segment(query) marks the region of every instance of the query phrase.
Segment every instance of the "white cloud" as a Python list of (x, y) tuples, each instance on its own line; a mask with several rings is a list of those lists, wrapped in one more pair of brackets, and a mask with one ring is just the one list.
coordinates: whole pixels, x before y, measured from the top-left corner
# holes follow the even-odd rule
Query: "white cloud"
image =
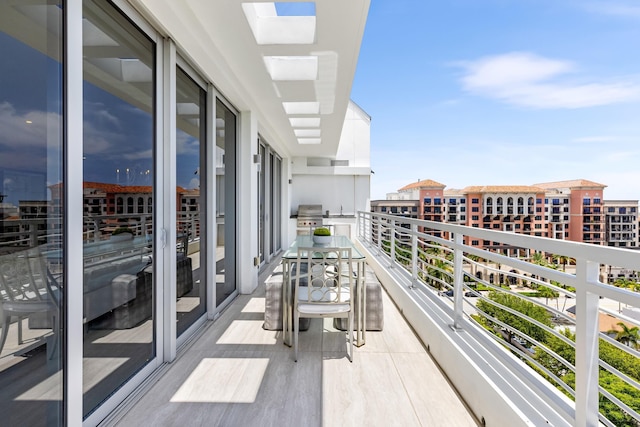
[(485, 57), (461, 65), (467, 70), (461, 80), (464, 88), (470, 93), (496, 99), (512, 105), (537, 109), (570, 109), (590, 107), (631, 101), (640, 99), (640, 81), (636, 79), (618, 79), (602, 82), (593, 81), (589, 82), (561, 79), (568, 74), (575, 73), (578, 68), (572, 62), (546, 58), (527, 52), (513, 52), (507, 54)]
[(61, 137), (61, 132), (60, 128), (61, 118), (59, 114), (35, 110), (22, 113), (18, 113), (10, 103), (3, 101), (0, 105), (0, 128), (2, 131), (0, 135), (0, 145), (12, 147), (19, 145), (23, 147), (46, 147), (57, 135)]
[(123, 157), (127, 160), (149, 159), (153, 158), (153, 151), (150, 149), (142, 151), (124, 154)]
[(573, 138), (570, 142), (577, 143), (589, 143), (608, 142), (619, 141), (620, 137), (603, 135), (604, 136), (590, 136)]
[(600, 1), (598, 2), (589, 2), (584, 5), (587, 10), (594, 13), (608, 15), (617, 16), (627, 18), (640, 18), (640, 4), (636, 1)]
[(186, 133), (181, 131), (182, 132), (178, 132), (176, 143), (176, 150), (178, 155), (186, 154), (187, 155), (194, 155), (199, 154), (200, 147), (199, 144), (199, 140)]

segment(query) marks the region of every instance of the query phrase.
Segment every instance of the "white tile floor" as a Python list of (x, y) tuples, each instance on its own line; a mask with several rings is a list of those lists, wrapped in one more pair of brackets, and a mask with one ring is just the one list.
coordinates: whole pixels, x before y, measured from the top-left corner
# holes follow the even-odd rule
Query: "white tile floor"
[(144, 425), (163, 426), (354, 426), (477, 426), (477, 423), (390, 300), (384, 292), (384, 332), (367, 332), (367, 344), (356, 349), (353, 364), (348, 361), (346, 350), (346, 335), (332, 328), (332, 319), (313, 319), (309, 331), (301, 332), (299, 361), (293, 362), (293, 350), (282, 343), (281, 332), (262, 330), (264, 303), (264, 287), (260, 286), (253, 295), (240, 295), (217, 321), (210, 323), (196, 340), (180, 354), (164, 375), (119, 421), (117, 425), (137, 427)]

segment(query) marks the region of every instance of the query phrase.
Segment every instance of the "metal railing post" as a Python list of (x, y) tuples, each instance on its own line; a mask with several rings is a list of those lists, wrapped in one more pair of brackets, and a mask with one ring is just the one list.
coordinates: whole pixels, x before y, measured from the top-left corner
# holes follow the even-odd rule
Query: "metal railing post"
[(454, 252), (454, 282), (453, 286), (454, 294), (454, 322), (452, 326), (454, 330), (458, 330), (462, 328), (463, 308), (463, 252), (461, 248), (463, 241), (463, 236), (459, 233), (455, 233), (454, 238), (455, 247)]
[(390, 236), (390, 263), (388, 267), (393, 268), (396, 261), (395, 252), (395, 231), (396, 223), (395, 219), (391, 219)]
[(576, 390), (575, 401), (575, 425), (594, 427), (599, 425), (599, 342), (599, 295), (589, 291), (589, 283), (597, 283), (599, 274), (599, 264), (593, 261), (577, 260), (576, 271), (576, 277), (583, 286), (576, 287), (576, 326), (575, 359)]
[(414, 289), (418, 281), (418, 276), (417, 271), (418, 261), (417, 238), (417, 225), (412, 223), (411, 228), (411, 249), (412, 271), (412, 281), (409, 287), (410, 289)]
[(376, 246), (378, 253), (378, 255), (381, 254), (382, 246), (381, 248), (382, 234), (382, 220), (378, 217), (377, 224), (377, 239)]

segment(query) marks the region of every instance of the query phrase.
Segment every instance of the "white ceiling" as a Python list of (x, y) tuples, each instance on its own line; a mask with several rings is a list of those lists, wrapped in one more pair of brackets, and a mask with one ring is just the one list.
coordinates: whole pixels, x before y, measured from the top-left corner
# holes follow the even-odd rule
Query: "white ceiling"
[(260, 1), (246, 2), (234, 0), (129, 0), (131, 4), (176, 42), (180, 52), (240, 110), (250, 110), (257, 115), (259, 131), (268, 142), (291, 156), (335, 156), (349, 98), (370, 1), (366, 0), (318, 0), (315, 4), (315, 16), (278, 16), (273, 3)]

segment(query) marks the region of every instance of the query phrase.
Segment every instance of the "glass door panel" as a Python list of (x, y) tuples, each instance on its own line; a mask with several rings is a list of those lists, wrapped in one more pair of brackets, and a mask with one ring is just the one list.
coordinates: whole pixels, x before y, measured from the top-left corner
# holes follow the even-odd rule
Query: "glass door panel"
[(63, 25), (63, 1), (32, 1), (27, 2), (0, 2), (0, 118), (0, 402), (1, 424), (9, 426), (34, 426), (63, 425), (63, 346), (62, 310), (65, 305), (64, 262), (63, 173)]
[(227, 299), (236, 289), (236, 182), (236, 115), (218, 99), (216, 103), (216, 215), (217, 238), (215, 258), (216, 274), (216, 307)]
[(206, 140), (206, 92), (187, 75), (182, 69), (178, 68), (176, 74), (176, 125), (177, 129), (176, 192), (178, 198), (176, 231), (177, 247), (176, 278), (175, 278), (177, 302), (176, 306), (177, 334), (179, 336), (206, 312), (206, 293), (205, 272), (206, 264), (204, 254), (206, 246), (204, 239), (206, 235), (204, 228), (206, 221), (201, 220), (207, 217), (202, 209), (206, 205), (204, 184), (207, 180), (201, 179), (205, 171), (204, 161), (205, 157), (203, 150), (206, 145), (201, 142)]
[(83, 381), (84, 385), (83, 414), (87, 416), (155, 356), (154, 288), (154, 178), (155, 112), (154, 108), (155, 44), (107, 2), (100, 0), (84, 0), (83, 7), (84, 140), (83, 144), (84, 170), (84, 279), (83, 283), (84, 323)]
[(265, 215), (266, 215), (265, 202), (266, 197), (265, 194), (266, 187), (265, 180), (266, 173), (265, 164), (265, 157), (266, 153), (265, 146), (260, 142), (259, 149), (260, 167), (258, 173), (258, 231), (259, 235), (258, 242), (258, 251), (260, 262), (262, 264), (265, 260)]

